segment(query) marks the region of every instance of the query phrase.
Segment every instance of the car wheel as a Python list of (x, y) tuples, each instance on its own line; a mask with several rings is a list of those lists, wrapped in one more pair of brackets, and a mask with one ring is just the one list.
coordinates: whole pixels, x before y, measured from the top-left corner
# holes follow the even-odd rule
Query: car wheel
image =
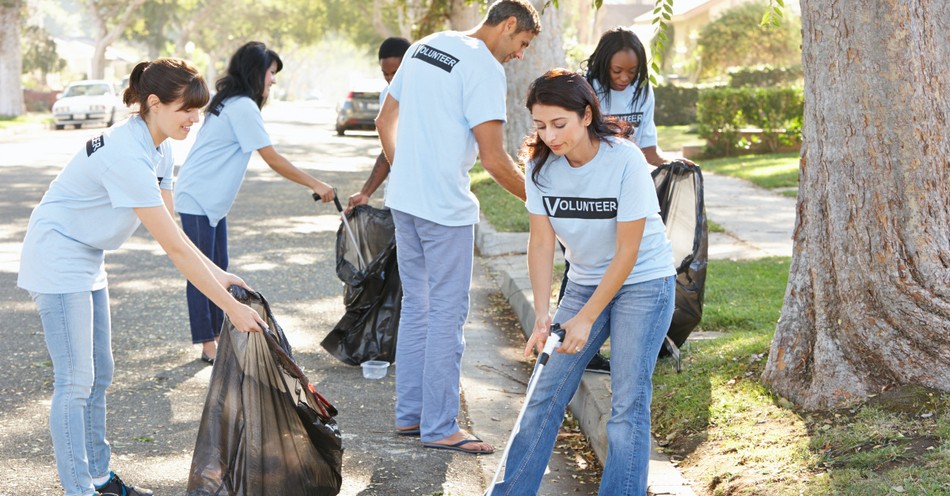
[(340, 136), (344, 136), (345, 132), (345, 128), (341, 127), (337, 127), (336, 130), (337, 135)]
[(66, 125), (60, 124), (54, 124), (55, 131), (56, 130), (63, 130), (65, 126)]
[(113, 109), (109, 119), (106, 125), (108, 126), (106, 127), (112, 127), (115, 122), (115, 109)]

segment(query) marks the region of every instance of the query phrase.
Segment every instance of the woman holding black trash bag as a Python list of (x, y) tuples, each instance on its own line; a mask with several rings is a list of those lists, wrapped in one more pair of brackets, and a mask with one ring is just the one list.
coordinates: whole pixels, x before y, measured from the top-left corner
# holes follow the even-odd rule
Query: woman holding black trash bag
[(196, 70), (183, 60), (164, 58), (136, 65), (122, 99), (128, 105), (140, 105), (135, 115), (88, 141), (57, 176), (32, 214), (22, 248), (17, 285), (29, 291), (40, 314), (54, 373), (50, 428), (59, 477), (67, 495), (122, 494), (130, 496), (152, 494), (149, 490), (129, 486), (110, 470), (111, 449), (106, 439), (106, 389), (112, 382), (114, 367), (111, 345), (111, 324), (104, 251), (118, 249), (142, 223), (177, 267), (197, 288), (224, 310), (238, 329), (248, 332), (259, 330), (264, 323), (256, 311), (232, 298), (226, 288), (232, 285), (247, 286), (241, 278), (221, 270), (202, 255), (179, 229), (170, 213), (173, 164), (168, 138), (183, 140), (198, 119), (199, 108), (209, 100), (208, 88)]
[[(264, 126), (261, 110), (283, 64), (278, 54), (260, 42), (252, 41), (240, 47), (231, 57), (226, 75), (216, 82), (217, 92), (205, 111), (205, 118), (194, 145), (181, 168), (175, 187), (174, 205), (181, 218), (183, 230), (201, 251), (224, 271), (229, 265), (227, 230), (227, 215), (235, 200), (243, 180), (253, 151), (257, 150), (266, 163), (280, 175), (311, 190), (325, 202), (332, 201), (335, 195), (330, 185), (313, 177), (295, 166), (275, 149)], [(217, 349), (216, 344), (223, 321), (222, 311), (190, 283), (186, 287), (192, 343), (202, 345), (201, 360), (213, 364)]]
[[(558, 68), (533, 81), (526, 101), (537, 130), (525, 140), (520, 156), (528, 164), (527, 205), (530, 216), (528, 264), (537, 318), (524, 355), (542, 349), (553, 321), (566, 331), (565, 338), (539, 378), (505, 464), (505, 481), (495, 486), (494, 495), (536, 495), (567, 406), (576, 390), (587, 363), (609, 337), (614, 361), (612, 376), (612, 415), (607, 424), (608, 450), (599, 495), (645, 495), (649, 456), (651, 379), (657, 356), (673, 312), (675, 270), (648, 164), (640, 150), (626, 138), (627, 127), (617, 120), (602, 118), (594, 91), (581, 75)], [(564, 244), (571, 265), (566, 291), (552, 321), (550, 314), (551, 277), (556, 240)]]

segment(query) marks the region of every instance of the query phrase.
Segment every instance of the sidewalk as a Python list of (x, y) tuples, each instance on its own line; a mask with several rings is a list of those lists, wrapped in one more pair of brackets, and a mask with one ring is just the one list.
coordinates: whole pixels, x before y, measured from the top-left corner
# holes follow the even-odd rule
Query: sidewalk
[[(794, 199), (778, 195), (739, 179), (704, 172), (704, 200), (708, 219), (722, 226), (727, 233), (709, 233), (709, 259), (749, 259), (773, 256), (791, 256), (796, 203)], [(499, 233), (483, 218), (476, 226), (476, 244), (481, 255), (495, 274), (500, 289), (520, 321), (524, 334), (528, 336), (534, 322), (533, 301), (524, 253), (527, 245), (528, 233)], [(609, 376), (586, 373), (570, 407), (598, 457), (603, 461), (607, 452), (605, 425), (610, 415), (610, 391)], [(666, 455), (660, 452), (654, 443), (651, 453), (649, 495), (695, 495), (689, 485)]]

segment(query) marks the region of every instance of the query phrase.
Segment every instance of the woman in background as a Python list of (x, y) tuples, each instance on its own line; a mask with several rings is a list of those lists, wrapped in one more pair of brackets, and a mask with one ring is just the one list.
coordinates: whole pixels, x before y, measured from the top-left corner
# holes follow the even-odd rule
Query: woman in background
[[(334, 192), (330, 185), (315, 178), (295, 166), (275, 149), (264, 126), (261, 110), (283, 64), (278, 54), (260, 42), (252, 41), (243, 45), (231, 57), (226, 75), (217, 81), (215, 95), (205, 110), (205, 119), (194, 145), (181, 168), (175, 187), (174, 205), (181, 218), (183, 230), (201, 251), (224, 271), (229, 265), (227, 230), (227, 217), (244, 179), (252, 152), (256, 150), (268, 165), (280, 175), (313, 191), (325, 202), (334, 200)], [(189, 282), (185, 288), (193, 343), (202, 345), (201, 360), (212, 364), (217, 351), (216, 343), (223, 323), (223, 312)]]

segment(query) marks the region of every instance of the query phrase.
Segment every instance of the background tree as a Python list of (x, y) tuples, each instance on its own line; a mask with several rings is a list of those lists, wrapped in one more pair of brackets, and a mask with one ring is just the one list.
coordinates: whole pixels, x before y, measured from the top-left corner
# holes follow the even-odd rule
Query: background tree
[(43, 27), (30, 25), (24, 28), (22, 34), (22, 74), (26, 75), (31, 74), (37, 77), (33, 84), (40, 86), (46, 86), (46, 75), (57, 72), (66, 67), (66, 60), (59, 56), (55, 42), (48, 32)]
[(21, 0), (0, 0), (0, 23), (3, 27), (0, 31), (0, 117), (15, 117), (23, 114), (24, 103), (21, 81), (22, 67), (22, 54), (20, 40), (20, 25), (23, 12), (23, 4)]
[(523, 139), (534, 126), (529, 112), (525, 107), (525, 99), (530, 83), (550, 69), (565, 66), (565, 55), (561, 38), (561, 8), (545, 8), (546, 0), (532, 0), (532, 3), (541, 15), (542, 32), (531, 43), (530, 47), (526, 50), (524, 60), (514, 60), (505, 64), (507, 79), (507, 107), (508, 121), (506, 127), (506, 147), (509, 154), (516, 155)]
[(824, 408), (850, 403), (896, 385), (918, 384), (950, 392), (950, 182), (950, 105), (950, 75), (945, 66), (950, 57), (950, 2), (939, 0), (913, 0), (901, 2), (813, 0), (802, 4), (803, 60), (805, 71), (805, 112), (797, 221), (788, 288), (762, 381), (779, 394), (806, 408)]
[(699, 78), (713, 78), (724, 75), (730, 67), (751, 66), (764, 64), (781, 65), (791, 65), (800, 63), (801, 27), (799, 17), (786, 15), (775, 19), (775, 25), (763, 26), (761, 22), (765, 13), (770, 10), (766, 3), (754, 2), (740, 5), (725, 11), (722, 16), (708, 24), (701, 30), (697, 42), (700, 51)]
[(92, 59), (89, 76), (92, 79), (103, 79), (105, 71), (105, 52), (125, 31), (128, 26), (132, 23), (139, 8), (144, 4), (146, 0), (89, 0), (89, 7), (96, 24), (96, 42)]

